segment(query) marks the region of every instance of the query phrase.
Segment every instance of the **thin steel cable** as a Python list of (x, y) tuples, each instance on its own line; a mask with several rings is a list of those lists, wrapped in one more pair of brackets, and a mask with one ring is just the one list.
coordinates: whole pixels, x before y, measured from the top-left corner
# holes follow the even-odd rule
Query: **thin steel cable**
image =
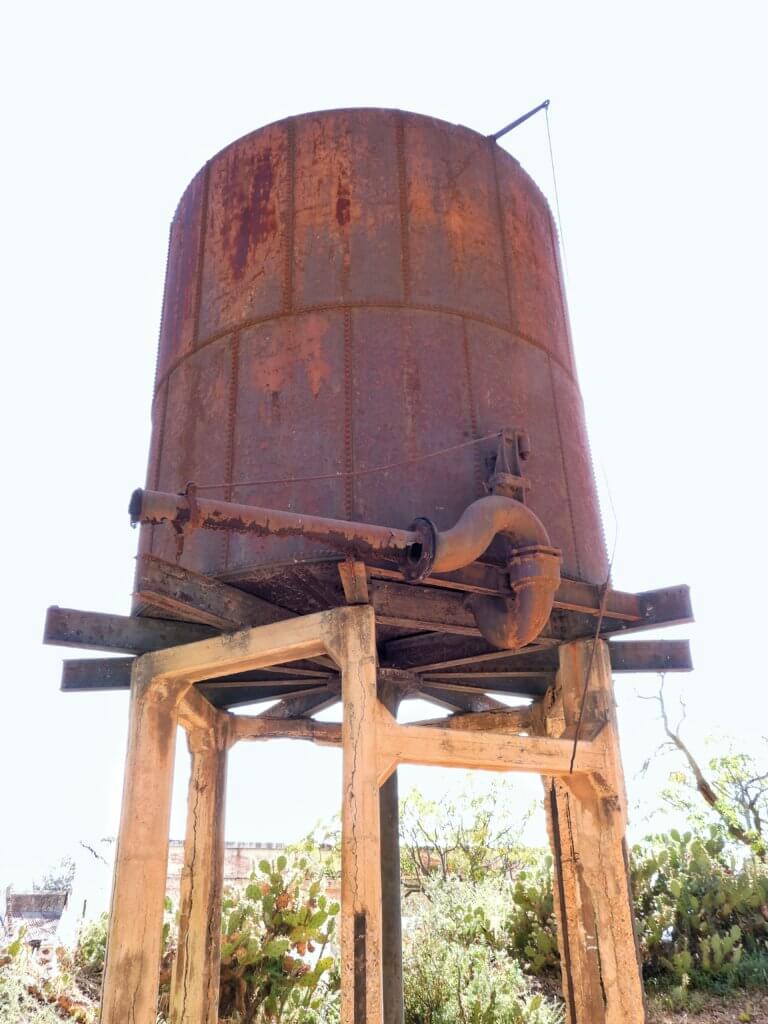
[(487, 435), (431, 452), (424, 455), (363, 469), (355, 470), (349, 473), (342, 471), (331, 473), (289, 478), (262, 479), (243, 481), (228, 481), (220, 483), (197, 485), (197, 491), (229, 487), (252, 486), (299, 483), (339, 479), (369, 475), (421, 462), (493, 439), (501, 436), (501, 431), (496, 431)]
[(609, 587), (610, 573), (610, 568), (608, 578), (601, 588), (601, 597), (596, 629), (592, 643), (582, 693), (578, 717), (569, 767), (569, 774), (573, 773), (583, 717), (590, 680), (606, 606)]
[(598, 642), (605, 613), (608, 593), (610, 589), (610, 584), (618, 539), (618, 519), (615, 515), (614, 507), (615, 527), (614, 542), (608, 566), (607, 577), (601, 588), (599, 611), (595, 633), (593, 639), (582, 692), (578, 717), (569, 767), (569, 774), (573, 773), (574, 766), (588, 690)]
[(560, 242), (563, 255), (563, 260), (566, 277), (568, 277), (568, 264), (564, 233), (562, 223), (559, 195), (556, 172), (549, 114), (549, 106), (545, 107), (546, 126), (549, 152), (554, 192)]

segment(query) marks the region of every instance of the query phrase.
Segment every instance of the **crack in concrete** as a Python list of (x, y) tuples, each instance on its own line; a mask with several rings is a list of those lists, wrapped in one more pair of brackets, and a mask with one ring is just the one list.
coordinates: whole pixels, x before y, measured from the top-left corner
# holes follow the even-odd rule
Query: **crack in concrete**
[(608, 1009), (608, 1001), (603, 973), (603, 969), (600, 940), (600, 931), (598, 921), (597, 908), (593, 903), (594, 926), (595, 932), (595, 951), (597, 960), (598, 978), (600, 987), (604, 1010)]
[(364, 687), (359, 687), (360, 691), (359, 697), (360, 707), (359, 716), (354, 716), (353, 723), (354, 735), (352, 763), (350, 775), (350, 798), (352, 809), (351, 831), (353, 840), (354, 858), (353, 889), (353, 904), (356, 908), (360, 904), (359, 885), (359, 854), (357, 820), (358, 814), (363, 811), (357, 798), (355, 783), (358, 767), (358, 758), (359, 750), (362, 740), (366, 698)]
[[(192, 810), (192, 848), (189, 869), (189, 882), (187, 916), (187, 925), (184, 940), (184, 958), (182, 978), (182, 993), (181, 1012), (179, 1022), (181, 1024), (186, 1020), (190, 966), (189, 946), (190, 940), (191, 921), (195, 900), (196, 863), (197, 855), (197, 839), (199, 815), (199, 805), (201, 794), (206, 789), (205, 784), (200, 785), (199, 779), (195, 778), (194, 788), (195, 798)], [(199, 770), (199, 763), (192, 768), (195, 776)], [(195, 755), (196, 760), (201, 755)]]

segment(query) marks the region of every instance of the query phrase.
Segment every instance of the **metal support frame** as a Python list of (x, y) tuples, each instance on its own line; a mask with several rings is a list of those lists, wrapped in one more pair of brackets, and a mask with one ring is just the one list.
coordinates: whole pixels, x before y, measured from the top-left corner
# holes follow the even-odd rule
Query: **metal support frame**
[[(401, 762), (540, 773), (548, 786), (551, 824), (556, 810), (559, 832), (553, 840), (558, 865), (561, 932), (569, 947), (564, 956), (569, 1013), (574, 1024), (640, 1024), (644, 1019), (641, 984), (631, 925), (631, 905), (623, 851), (625, 802), (612, 705), (610, 670), (604, 641), (597, 641), (595, 700), (590, 700), (590, 729), (583, 730), (571, 771), (573, 706), (584, 672), (586, 641), (563, 646), (556, 683), (537, 715), (478, 711), (464, 716), (465, 727), (447, 728), (437, 724), (399, 725), (377, 693), (376, 615), (371, 606), (357, 604), (143, 654), (133, 661), (129, 739), (102, 1004), (102, 1024), (151, 1024), (155, 1017), (167, 859), (168, 827), (176, 725), (186, 728), (193, 756), (180, 921), (179, 954), (172, 981), (170, 1015), (174, 1024), (213, 1024), (218, 998), (218, 922), (222, 880), (223, 800), (227, 748), (237, 740), (294, 737), (343, 747), (342, 841), (342, 1024), (384, 1024), (382, 878), (380, 789)], [(341, 671), (342, 726), (305, 719), (235, 716), (213, 707), (193, 685), (206, 679), (327, 656)], [(572, 855), (564, 848), (562, 812), (567, 815)]]

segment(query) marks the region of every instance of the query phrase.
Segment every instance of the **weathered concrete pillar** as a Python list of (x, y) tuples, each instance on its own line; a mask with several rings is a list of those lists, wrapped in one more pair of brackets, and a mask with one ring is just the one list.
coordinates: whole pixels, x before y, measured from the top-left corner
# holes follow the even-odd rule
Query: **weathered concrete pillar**
[(187, 734), (191, 761), (184, 857), (181, 881), (177, 953), (173, 966), (170, 997), (170, 1024), (218, 1024), (220, 967), (220, 927), (223, 878), (226, 775), (228, 740), (225, 726), (191, 728)]
[[(626, 797), (619, 747), (609, 658), (606, 643), (598, 641), (592, 662), (587, 696), (579, 736), (585, 740), (596, 735), (594, 742), (603, 748), (606, 760), (605, 772), (588, 776), (570, 775), (544, 780), (549, 834), (554, 856), (554, 891), (568, 1024), (642, 1024), (646, 1021), (644, 994), (637, 946), (625, 843)], [(583, 641), (560, 646), (560, 663), (556, 683), (545, 700), (544, 727), (550, 736), (574, 738), (585, 681), (590, 665), (592, 641)]]
[(342, 729), (343, 768), (342, 823), (342, 913), (341, 932), (342, 1024), (382, 1024), (382, 973), (381, 868), (379, 794), (379, 763), (377, 751), (378, 705), (376, 679), (375, 615), (369, 605), (348, 610), (338, 642), (342, 669), (343, 724)]
[[(399, 797), (397, 771), (396, 769), (381, 787), (379, 793), (381, 848), (382, 930), (382, 968), (384, 1024), (403, 1024), (404, 1016), (403, 993), (401, 892), (399, 825)], [(401, 701), (397, 688), (379, 681), (379, 700), (395, 718)]]
[(177, 721), (175, 691), (161, 683), (153, 682), (150, 676), (151, 656), (136, 658), (132, 679), (128, 741), (120, 826), (115, 862), (108, 943), (102, 994), (101, 1024), (155, 1024), (156, 1019), (168, 853), (169, 822)]

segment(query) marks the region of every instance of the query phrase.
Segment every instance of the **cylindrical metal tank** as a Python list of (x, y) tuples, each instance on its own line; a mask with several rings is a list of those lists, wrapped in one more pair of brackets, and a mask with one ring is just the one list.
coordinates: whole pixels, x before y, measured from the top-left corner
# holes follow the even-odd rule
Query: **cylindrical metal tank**
[[(545, 198), (514, 158), (477, 132), (428, 117), (383, 109), (352, 109), (300, 115), (259, 129), (225, 148), (200, 171), (183, 195), (172, 225), (159, 349), (147, 487), (178, 492), (193, 480), (207, 497), (407, 528), (416, 516), (429, 516), (441, 530), (452, 525), (469, 503), (483, 494), (494, 440), (422, 460), (427, 455), (508, 427), (524, 427), (531, 440), (528, 501), (563, 554), (562, 574), (595, 584), (606, 580), (607, 561), (570, 338), (554, 223)], [(181, 565), (224, 577), (269, 565), (340, 556), (297, 537), (289, 540), (197, 531), (186, 539)], [(175, 558), (173, 531), (144, 525), (140, 550), (170, 560)]]

